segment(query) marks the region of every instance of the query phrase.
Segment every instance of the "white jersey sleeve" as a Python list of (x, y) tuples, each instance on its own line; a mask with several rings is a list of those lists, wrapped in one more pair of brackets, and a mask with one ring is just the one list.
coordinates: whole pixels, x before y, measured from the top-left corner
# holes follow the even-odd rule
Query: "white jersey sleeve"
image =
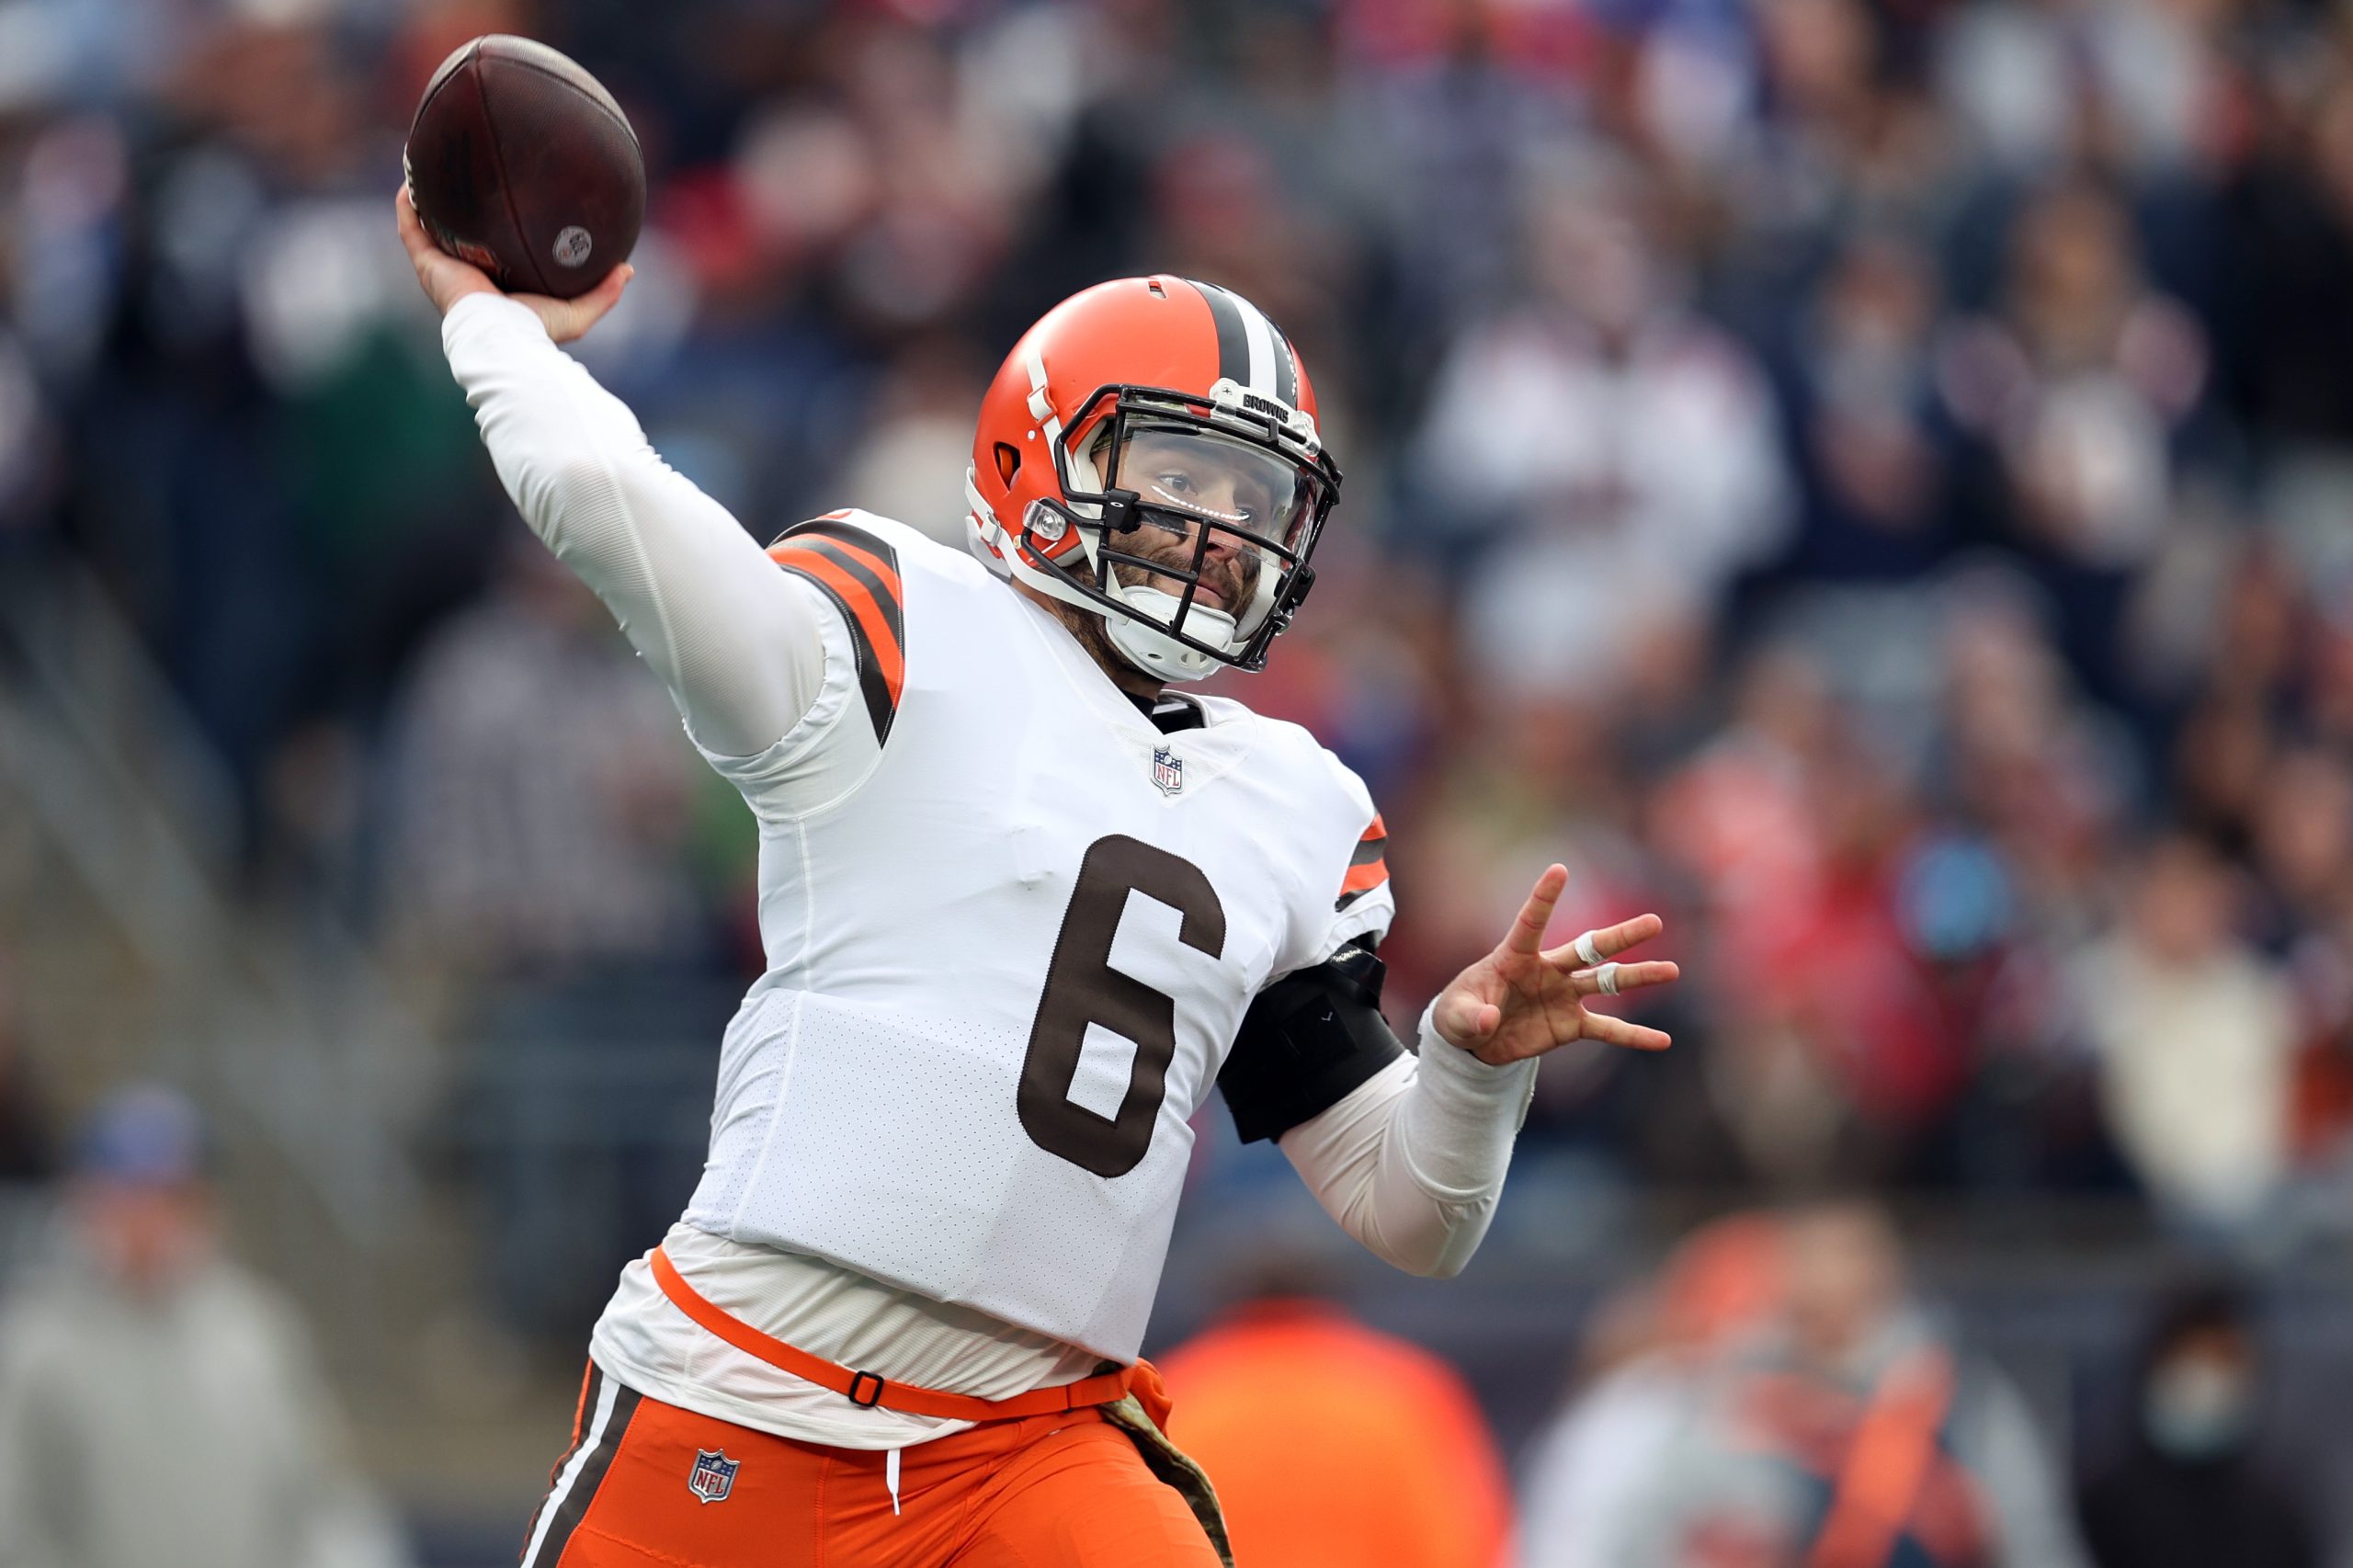
[(1400, 1057), (1326, 1110), (1281, 1134), (1279, 1144), (1319, 1202), (1349, 1234), (1384, 1261), (1416, 1275), (1448, 1277), (1460, 1272), (1483, 1239), (1500, 1197), (1512, 1148), (1533, 1094), (1537, 1060), (1494, 1068), (1439, 1037), (1426, 1013), (1420, 1028), (1419, 1054)]
[(727, 511), (661, 460), (631, 411), (551, 340), (533, 312), (499, 295), (477, 294), (460, 301), (443, 319), (443, 346), (506, 489), (532, 530), (606, 602), (632, 642), (669, 689), (698, 747), (731, 778), (756, 779), (773, 797), (788, 778), (825, 784), (817, 739), (848, 709), (857, 660), (848, 630), (816, 585), (778, 567)]
[[(1219, 1079), (1243, 1138), (1274, 1137), (1321, 1204), (1357, 1240), (1393, 1266), (1422, 1276), (1459, 1273), (1483, 1237), (1501, 1192), (1512, 1146), (1532, 1094), (1535, 1062), (1494, 1069), (1442, 1040), (1424, 1015), (1417, 1054), (1403, 1053), (1376, 1017), (1379, 965), (1370, 952), (1386, 933), (1396, 911), (1386, 858), (1387, 829), (1360, 780), (1327, 751), (1320, 757), (1357, 831), (1343, 865), (1330, 871), (1331, 913), (1294, 975), (1262, 993)], [(1344, 1028), (1330, 1021), (1354, 1006), (1366, 1011)]]

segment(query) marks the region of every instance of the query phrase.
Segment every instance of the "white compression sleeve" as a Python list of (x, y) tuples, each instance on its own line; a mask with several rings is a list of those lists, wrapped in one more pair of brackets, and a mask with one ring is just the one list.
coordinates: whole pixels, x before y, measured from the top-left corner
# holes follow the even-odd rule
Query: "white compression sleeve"
[(1348, 1233), (1382, 1259), (1415, 1275), (1450, 1276), (1462, 1269), (1483, 1236), (1502, 1189), (1512, 1147), (1532, 1095), (1537, 1065), (1533, 1059), (1496, 1069), (1438, 1037), (1426, 1011), (1420, 1028), (1420, 1053), (1392, 1063), (1333, 1107), (1280, 1136), (1279, 1145), (1324, 1209)]
[(799, 591), (727, 511), (660, 460), (631, 411), (552, 342), (529, 308), (495, 295), (475, 294), (460, 301), (443, 318), (443, 345), (506, 491), (534, 532), (597, 594), (671, 692), (699, 745), (719, 756), (747, 756), (762, 752), (785, 734), (818, 697), (825, 673), (817, 601)]

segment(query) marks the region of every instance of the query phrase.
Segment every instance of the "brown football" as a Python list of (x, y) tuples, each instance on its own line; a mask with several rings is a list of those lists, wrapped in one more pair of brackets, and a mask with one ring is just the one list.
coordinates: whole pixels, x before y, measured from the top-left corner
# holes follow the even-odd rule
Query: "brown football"
[(494, 34), (475, 39), (450, 54), (429, 81), (406, 141), (404, 167), (409, 197), (426, 230), (443, 250), (480, 267), (506, 290), (571, 298), (589, 290), (629, 256), (639, 235), (645, 202), (645, 175), (640, 144), (615, 99), (587, 72), (556, 50), (524, 38)]

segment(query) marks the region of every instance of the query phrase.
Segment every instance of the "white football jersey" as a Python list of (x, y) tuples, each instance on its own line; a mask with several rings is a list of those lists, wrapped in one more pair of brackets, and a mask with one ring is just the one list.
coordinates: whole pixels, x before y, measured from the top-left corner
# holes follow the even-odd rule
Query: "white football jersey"
[(768, 967), (729, 1028), (722, 1049), (710, 1159), (685, 1221), (730, 1240), (825, 1257), (858, 1273), (1125, 1361), (1139, 1352), (1193, 1139), (1189, 1120), (1209, 1093), (1250, 1001), (1268, 982), (1386, 929), (1392, 912), (1379, 819), (1360, 781), (1304, 731), (1217, 697), (1196, 698), (1200, 723), (1166, 733), (1113, 686), (1069, 631), (972, 560), (897, 522), (850, 511), (791, 530), (771, 556), (835, 607), (850, 636), (830, 639), (825, 691), (795, 728), (759, 757), (710, 760), (742, 788), (760, 824), (760, 926)]

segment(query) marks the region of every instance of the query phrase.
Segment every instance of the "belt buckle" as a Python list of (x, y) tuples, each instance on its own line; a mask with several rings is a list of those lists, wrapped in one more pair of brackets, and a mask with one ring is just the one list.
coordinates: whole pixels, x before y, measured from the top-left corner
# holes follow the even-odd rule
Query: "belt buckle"
[[(862, 1408), (872, 1408), (879, 1404), (886, 1387), (886, 1380), (870, 1371), (858, 1370), (853, 1372), (849, 1387), (845, 1392), (852, 1403)], [(871, 1391), (861, 1398), (861, 1384), (871, 1382)]]

